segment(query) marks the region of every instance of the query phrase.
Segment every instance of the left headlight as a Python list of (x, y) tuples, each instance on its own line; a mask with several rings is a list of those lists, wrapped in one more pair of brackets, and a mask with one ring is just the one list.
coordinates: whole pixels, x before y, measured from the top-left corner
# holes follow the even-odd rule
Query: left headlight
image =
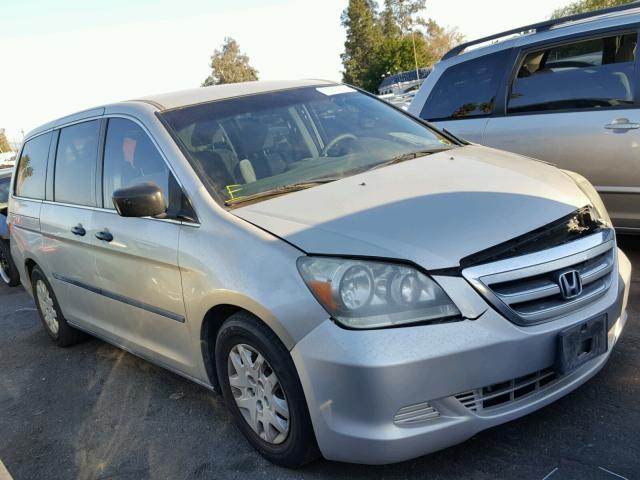
[(336, 321), (348, 328), (361, 329), (378, 328), (405, 324), (440, 320), (460, 316), (460, 312), (440, 286), (421, 272), (409, 266), (385, 262), (326, 257), (300, 257), (297, 263), (300, 274), (315, 297)]

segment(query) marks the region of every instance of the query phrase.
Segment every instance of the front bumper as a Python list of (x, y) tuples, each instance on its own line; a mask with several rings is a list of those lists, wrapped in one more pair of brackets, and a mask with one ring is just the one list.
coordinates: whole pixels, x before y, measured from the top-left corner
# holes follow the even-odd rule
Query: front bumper
[[(524, 327), (513, 324), (489, 307), (477, 319), (445, 324), (364, 331), (345, 330), (327, 320), (299, 342), (291, 352), (302, 383), (319, 447), (325, 459), (370, 464), (382, 464), (403, 461), (450, 446), (465, 440), (482, 430), (528, 414), (567, 394), (595, 375), (606, 362), (626, 323), (626, 305), (630, 283), (631, 265), (623, 253), (618, 250), (618, 280), (602, 298), (590, 305), (553, 322)], [(609, 315), (609, 348), (607, 353), (590, 361), (573, 372), (519, 398), (490, 409), (473, 411), (458, 400), (455, 395), (543, 371), (555, 363), (557, 333), (563, 329), (602, 313)], [(427, 402), (439, 413), (425, 421), (402, 425), (393, 420), (402, 408)], [(476, 306), (483, 302), (469, 285), (466, 296)]]

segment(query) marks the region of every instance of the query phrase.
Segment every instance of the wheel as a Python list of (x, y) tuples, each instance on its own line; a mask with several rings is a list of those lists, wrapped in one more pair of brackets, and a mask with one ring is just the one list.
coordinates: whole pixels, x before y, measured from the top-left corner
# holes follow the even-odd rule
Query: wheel
[(216, 369), (224, 398), (235, 419), (238, 426), (248, 440), (265, 458), (278, 465), (294, 468), (309, 462), (318, 456), (318, 450), (304, 394), (294, 365), (289, 353), (274, 333), (254, 316), (244, 312), (240, 312), (231, 316), (223, 325), (218, 334), (216, 344)]
[(17, 286), (20, 282), (19, 273), (15, 265), (11, 256), (9, 244), (7, 241), (0, 240), (0, 279), (9, 286)]
[(57, 345), (61, 347), (67, 347), (75, 344), (83, 340), (86, 336), (84, 333), (70, 326), (66, 321), (62, 313), (52, 288), (43, 273), (38, 266), (35, 266), (31, 273), (31, 279), (34, 298), (40, 318), (48, 334)]

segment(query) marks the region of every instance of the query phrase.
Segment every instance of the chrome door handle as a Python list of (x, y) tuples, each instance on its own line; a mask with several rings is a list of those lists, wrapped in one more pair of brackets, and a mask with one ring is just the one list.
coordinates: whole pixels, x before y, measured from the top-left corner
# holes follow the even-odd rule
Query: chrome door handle
[(610, 124), (606, 124), (605, 127), (606, 129), (621, 130), (627, 130), (636, 129), (640, 128), (640, 123), (635, 123), (631, 122), (626, 118), (618, 118), (613, 120)]
[(100, 231), (95, 234), (96, 238), (103, 241), (110, 242), (113, 240), (113, 235), (111, 234), (107, 231)]
[(76, 226), (71, 228), (71, 232), (75, 235), (80, 236), (84, 236), (86, 235), (86, 231), (81, 224), (79, 224)]

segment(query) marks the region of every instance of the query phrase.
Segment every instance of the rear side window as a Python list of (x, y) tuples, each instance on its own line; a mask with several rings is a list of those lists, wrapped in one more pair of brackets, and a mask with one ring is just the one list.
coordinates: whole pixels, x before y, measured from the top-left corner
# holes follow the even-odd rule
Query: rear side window
[(120, 188), (132, 186), (146, 182), (151, 182), (157, 185), (163, 192), (169, 215), (174, 217), (181, 209), (182, 191), (159, 152), (145, 131), (138, 125), (130, 120), (119, 118), (111, 118), (108, 123), (104, 153), (103, 180), (103, 200), (105, 208), (113, 209), (112, 195), (114, 191)]
[(637, 33), (619, 35), (581, 41), (529, 53), (523, 59), (513, 83), (508, 104), (508, 112), (513, 113), (620, 106), (634, 103), (634, 86), (636, 81), (635, 62), (637, 39)]
[(37, 199), (44, 199), (47, 161), (51, 137), (51, 133), (47, 133), (34, 138), (26, 142), (23, 148), (16, 172), (15, 194), (22, 197)]
[(54, 198), (57, 202), (91, 206), (95, 206), (95, 184), (96, 164), (100, 123), (99, 119), (66, 127), (61, 129), (57, 148), (54, 181)]
[(505, 76), (510, 50), (504, 50), (455, 65), (445, 70), (436, 83), (424, 106), (420, 116), (426, 120), (445, 119), (455, 119), (492, 114), (500, 81)]

